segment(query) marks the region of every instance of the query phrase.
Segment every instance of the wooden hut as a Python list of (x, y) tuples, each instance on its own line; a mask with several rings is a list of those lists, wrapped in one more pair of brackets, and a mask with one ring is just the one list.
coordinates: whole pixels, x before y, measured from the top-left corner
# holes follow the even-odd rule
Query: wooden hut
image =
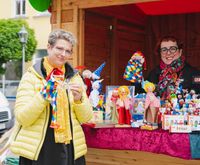
[[(147, 64), (147, 71), (143, 74), (146, 76), (151, 69), (158, 65), (159, 61), (159, 57), (155, 54), (154, 49), (157, 39), (165, 35), (173, 34), (184, 42), (184, 52), (187, 62), (200, 69), (199, 61), (200, 55), (200, 12), (200, 1), (196, 0), (122, 0), (52, 0), (52, 15), (51, 19), (52, 29), (61, 28), (68, 30), (74, 33), (78, 40), (78, 44), (75, 49), (71, 63), (75, 66), (84, 65), (89, 69), (93, 71), (101, 64), (105, 61), (106, 65), (102, 73), (101, 77), (104, 78), (104, 85), (115, 85), (128, 84), (128, 82), (122, 78), (125, 67), (133, 52), (140, 49), (145, 55)], [(90, 148), (87, 157), (88, 164), (146, 164), (199, 164), (199, 161), (189, 161), (168, 157), (143, 152), (129, 151), (116, 151), (93, 149)], [(106, 162), (102, 163), (103, 159)]]
[(74, 33), (78, 39), (78, 43), (73, 57), (70, 62), (75, 66), (80, 65), (84, 65), (89, 69), (93, 71), (102, 63), (105, 61), (106, 65), (101, 75), (104, 80), (104, 86), (110, 84), (115, 85), (128, 84), (128, 82), (122, 78), (123, 73), (128, 60), (129, 60), (134, 51), (141, 50), (145, 55), (147, 63), (147, 70), (144, 74), (145, 77), (151, 69), (159, 63), (159, 57), (155, 55), (154, 51), (156, 40), (164, 35), (171, 34), (176, 36), (182, 40), (185, 46), (184, 51), (188, 62), (193, 66), (200, 68), (198, 64), (200, 56), (200, 33), (198, 29), (200, 29), (200, 2), (197, 0), (166, 0), (162, 1), (150, 0), (53, 0), (52, 7), (52, 12), (51, 23), (53, 29), (62, 28), (70, 31)]

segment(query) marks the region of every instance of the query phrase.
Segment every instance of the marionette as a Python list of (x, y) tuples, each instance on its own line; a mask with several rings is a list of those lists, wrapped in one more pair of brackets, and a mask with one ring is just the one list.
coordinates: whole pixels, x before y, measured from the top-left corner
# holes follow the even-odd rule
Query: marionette
[(155, 89), (155, 85), (152, 83), (148, 81), (145, 81), (144, 84), (144, 89), (146, 92), (145, 107), (144, 119), (146, 120), (147, 124), (149, 124), (153, 126), (155, 127), (153, 128), (157, 128), (158, 126), (158, 114), (160, 106), (160, 100), (155, 96), (153, 92)]
[(130, 91), (128, 87), (126, 86), (120, 86), (118, 89), (119, 98), (117, 99), (116, 104), (119, 118), (118, 116), (118, 124), (123, 125), (121, 124), (126, 124), (130, 125), (131, 121), (131, 115), (130, 111), (131, 107), (131, 99), (129, 97)]
[(118, 112), (116, 107), (116, 103), (119, 98), (118, 88), (116, 88), (112, 90), (112, 92), (110, 100), (111, 104), (110, 105), (111, 117), (111, 121), (114, 123), (118, 123), (118, 119), (119, 117)]
[(97, 107), (99, 103), (99, 96), (100, 94), (98, 90), (100, 88), (100, 84), (103, 80), (102, 78), (101, 80), (97, 80), (92, 83), (92, 90), (90, 94), (89, 99), (93, 107), (93, 108), (97, 108)]
[(87, 96), (89, 97), (92, 89), (92, 79), (91, 81), (92, 77), (92, 72), (89, 70), (84, 70), (82, 74), (83, 80), (85, 84)]
[[(92, 74), (92, 80), (95, 81), (100, 79), (100, 75), (103, 69), (104, 68), (106, 63), (105, 62), (101, 64)], [(102, 85), (100, 81), (99, 85), (100, 85), (99, 89), (98, 89), (101, 94), (102, 92)]]
[(101, 64), (92, 74), (92, 78), (94, 81), (98, 79), (100, 79), (100, 75), (102, 71), (105, 66), (106, 63), (105, 62)]
[(45, 84), (44, 88), (40, 91), (43, 97), (48, 100), (50, 101), (52, 108), (52, 118), (50, 126), (52, 128), (59, 128), (60, 126), (60, 125), (57, 120), (57, 98), (58, 90), (62, 90), (63, 88), (68, 89), (70, 89), (69, 88), (68, 84), (64, 81), (64, 73), (60, 70), (56, 68), (56, 69), (53, 70), (46, 78), (47, 83)]
[(141, 87), (141, 83), (143, 79), (143, 69), (146, 70), (146, 63), (144, 55), (140, 51), (136, 51), (132, 56), (130, 60), (129, 60), (124, 73), (123, 78), (131, 82), (135, 87), (135, 92), (137, 93), (141, 93), (143, 92)]

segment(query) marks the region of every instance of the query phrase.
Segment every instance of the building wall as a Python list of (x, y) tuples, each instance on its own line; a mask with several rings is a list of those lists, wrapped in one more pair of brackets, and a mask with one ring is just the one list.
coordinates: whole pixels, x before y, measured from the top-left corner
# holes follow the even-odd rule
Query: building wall
[[(47, 43), (48, 34), (49, 34), (51, 30), (50, 17), (50, 13), (45, 12), (41, 13), (36, 11), (30, 4), (28, 0), (26, 0), (26, 16), (24, 17), (18, 17), (25, 19), (28, 23), (30, 27), (30, 28), (34, 29), (37, 42), (38, 42), (37, 49), (46, 49)], [(14, 13), (15, 13), (15, 0), (0, 0), (0, 19), (4, 19), (13, 18), (13, 19), (17, 18)]]

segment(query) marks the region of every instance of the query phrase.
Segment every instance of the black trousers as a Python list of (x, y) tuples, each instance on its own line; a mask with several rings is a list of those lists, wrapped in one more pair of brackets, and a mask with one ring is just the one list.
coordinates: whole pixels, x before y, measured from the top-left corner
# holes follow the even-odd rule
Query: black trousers
[[(74, 161), (72, 160), (68, 160), (64, 159), (59, 161), (59, 164), (54, 161), (47, 160), (45, 161), (46, 160), (40, 161), (42, 160), (34, 161), (30, 160), (26, 158), (22, 157), (19, 158), (19, 165), (86, 165), (85, 158), (83, 155), (82, 157), (81, 157)], [(57, 164), (54, 164), (55, 163)]]

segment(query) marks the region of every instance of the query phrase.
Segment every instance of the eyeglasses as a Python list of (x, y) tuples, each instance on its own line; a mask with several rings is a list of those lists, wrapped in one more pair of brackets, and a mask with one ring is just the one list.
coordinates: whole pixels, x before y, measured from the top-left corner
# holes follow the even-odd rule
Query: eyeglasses
[(163, 54), (167, 54), (169, 52), (172, 54), (177, 52), (178, 48), (177, 46), (172, 46), (168, 49), (167, 47), (160, 48), (160, 53)]
[(58, 54), (63, 54), (61, 53), (65, 52), (65, 56), (69, 56), (73, 53), (72, 52), (71, 50), (65, 50), (64, 48), (58, 47), (56, 45), (55, 49)]

